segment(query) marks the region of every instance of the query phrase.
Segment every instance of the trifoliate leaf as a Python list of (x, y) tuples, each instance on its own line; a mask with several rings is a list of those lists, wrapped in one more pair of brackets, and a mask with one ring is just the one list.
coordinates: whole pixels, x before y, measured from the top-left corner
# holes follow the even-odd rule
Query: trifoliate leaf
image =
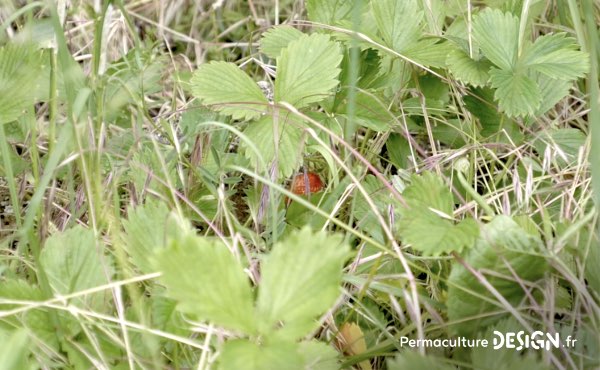
[(41, 52), (31, 45), (25, 45), (9, 44), (0, 48), (0, 91), (3, 91), (0, 95), (0, 124), (4, 124), (16, 120), (27, 109), (32, 108), (37, 92), (36, 85), (40, 76), (40, 71), (42, 68)]
[[(522, 285), (515, 279), (520, 279), (524, 281), (535, 281), (543, 277), (548, 267), (546, 260), (542, 255), (543, 251), (541, 241), (538, 237), (528, 233), (509, 217), (505, 216), (497, 216), (488, 224), (484, 226), (474, 248), (471, 249), (464, 259), (473, 269), (483, 274), (491, 285), (514, 307), (518, 308), (526, 294)], [(471, 335), (489, 325), (509, 315), (490, 291), (468, 270), (462, 264), (456, 263), (450, 273), (447, 305), (449, 320), (457, 323), (452, 327), (461, 335)], [(494, 271), (488, 275), (487, 271)]]
[(194, 74), (191, 80), (193, 94), (204, 102), (203, 103), (224, 114), (231, 115), (233, 119), (252, 119), (260, 117), (262, 113), (266, 111), (268, 101), (258, 85), (245, 73), (232, 63), (218, 61), (214, 61), (207, 64), (202, 65)]
[(151, 263), (151, 259), (155, 250), (166, 247), (165, 226), (169, 211), (165, 204), (160, 202), (151, 200), (145, 204), (134, 209), (132, 207), (128, 211), (128, 218), (122, 221), (126, 234), (127, 250), (130, 255), (135, 266), (139, 268), (143, 273), (148, 273), (153, 272), (153, 266)]
[(269, 343), (260, 345), (246, 340), (229, 340), (223, 347), (222, 352), (219, 358), (218, 370), (237, 370), (241, 369), (248, 370), (282, 369), (295, 370), (301, 370), (306, 369), (304, 359), (298, 350), (299, 348), (297, 344), (293, 342), (285, 342)]
[(285, 101), (298, 108), (302, 108), (312, 103), (318, 102), (326, 98), (334, 87), (339, 83), (338, 76), (340, 72), (339, 66), (342, 60), (342, 54), (338, 43), (330, 40), (329, 36), (322, 34), (313, 34), (298, 39), (289, 43), (287, 48), (283, 49), (277, 61), (277, 78), (275, 82), (275, 102)]
[(441, 358), (434, 357), (430, 355), (428, 356), (423, 356), (416, 352), (405, 350), (393, 359), (387, 361), (387, 369), (390, 370), (422, 369), (433, 370), (451, 370), (455, 368), (451, 365), (445, 364)]
[(275, 58), (279, 57), (281, 50), (287, 47), (289, 43), (302, 37), (304, 34), (295, 28), (285, 25), (273, 27), (263, 34), (260, 43), (260, 51), (271, 58)]
[(391, 0), (379, 0), (371, 2), (372, 9), (381, 37), (387, 46), (397, 52), (402, 53), (409, 47), (417, 42), (422, 34), (422, 25), (423, 13), (419, 8), (417, 0), (405, 0), (401, 1)]
[(182, 312), (195, 315), (202, 320), (206, 320), (223, 327), (249, 334), (254, 333), (255, 329), (252, 292), (248, 278), (244, 273), (242, 267), (227, 247), (221, 241), (198, 237), (188, 234), (171, 242), (169, 247), (158, 252), (156, 260), (156, 267), (163, 273), (162, 280), (167, 289), (167, 295), (178, 302), (178, 307)]
[(306, 228), (292, 234), (284, 241), (277, 243), (270, 255), (265, 258), (262, 269), (262, 279), (258, 296), (257, 308), (264, 330), (271, 331), (282, 325), (276, 332), (280, 337), (291, 340), (303, 337), (313, 329), (318, 316), (324, 314), (331, 306), (340, 294), (340, 287), (343, 263), (347, 256), (349, 249), (340, 236), (330, 236), (323, 232), (315, 233)]
[(488, 8), (473, 18), (473, 34), (484, 54), (491, 62), (500, 68), (506, 70), (510, 70), (516, 65), (517, 57), (519, 30), (519, 19), (510, 13), (504, 13), (500, 10)]
[(496, 89), (494, 97), (498, 102), (500, 107), (507, 115), (512, 117), (521, 116), (534, 115), (540, 107), (542, 95), (539, 87), (535, 81), (522, 72), (506, 70), (502, 70), (491, 68), (490, 75), (491, 85)]
[(470, 58), (468, 54), (461, 49), (455, 49), (448, 54), (446, 62), (450, 70), (456, 79), (462, 82), (470, 84), (476, 87), (486, 85), (489, 78), (488, 72), (493, 65), (486, 59), (475, 60)]
[(524, 49), (524, 53), (522, 57), (522, 64), (527, 67), (552, 78), (564, 80), (573, 80), (582, 77), (589, 69), (589, 58), (587, 54), (579, 50), (574, 38), (567, 37), (565, 33), (545, 35), (537, 38), (533, 44)]
[[(102, 256), (103, 248), (102, 243), (96, 241), (93, 231), (80, 226), (76, 226), (63, 232), (55, 234), (46, 240), (45, 244), (40, 256), (40, 264), (47, 276), (52, 289), (58, 294), (64, 295), (100, 286), (108, 283), (113, 271), (112, 260), (107, 256)], [(73, 299), (82, 306), (93, 307), (100, 310), (103, 306), (104, 294), (97, 293), (92, 295)]]

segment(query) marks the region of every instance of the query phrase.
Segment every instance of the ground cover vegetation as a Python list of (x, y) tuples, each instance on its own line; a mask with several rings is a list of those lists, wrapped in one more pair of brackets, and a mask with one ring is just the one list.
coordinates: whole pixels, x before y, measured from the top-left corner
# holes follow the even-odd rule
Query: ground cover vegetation
[[(0, 369), (451, 369), (597, 369), (600, 365), (600, 251), (597, 207), (600, 203), (600, 112), (598, 81), (600, 3), (589, 0), (401, 0), (173, 0), (6, 1), (0, 2), (0, 241)], [(494, 332), (544, 332), (575, 344), (546, 350), (491, 348)], [(411, 348), (407, 342), (457, 339), (490, 340), (490, 347), (447, 346)]]

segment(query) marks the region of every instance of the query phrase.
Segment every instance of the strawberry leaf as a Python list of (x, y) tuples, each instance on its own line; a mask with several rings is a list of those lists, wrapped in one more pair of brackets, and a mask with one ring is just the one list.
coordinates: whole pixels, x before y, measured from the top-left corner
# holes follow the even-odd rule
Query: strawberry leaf
[(275, 102), (285, 101), (300, 109), (312, 103), (321, 101), (331, 94), (333, 88), (339, 84), (338, 76), (340, 72), (339, 66), (342, 60), (342, 54), (339, 45), (335, 42), (330, 40), (329, 36), (321, 34), (313, 34), (309, 36), (304, 36), (290, 43), (286, 48), (282, 50), (280, 56), (277, 60), (278, 69), (275, 84)]
[(216, 110), (227, 115), (231, 115), (233, 119), (254, 119), (260, 117), (263, 112), (265, 112), (268, 105), (268, 101), (258, 85), (245, 73), (232, 63), (222, 62), (218, 61), (202, 65), (195, 73), (191, 81), (193, 94), (197, 97), (205, 104), (210, 105)]

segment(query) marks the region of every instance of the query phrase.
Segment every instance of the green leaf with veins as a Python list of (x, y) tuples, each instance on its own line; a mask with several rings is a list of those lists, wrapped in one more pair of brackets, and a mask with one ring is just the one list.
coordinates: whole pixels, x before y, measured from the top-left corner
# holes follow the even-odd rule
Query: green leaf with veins
[(325, 313), (341, 293), (340, 287), (343, 263), (348, 256), (349, 246), (338, 236), (330, 236), (323, 232), (313, 232), (307, 227), (290, 235), (286, 240), (275, 245), (272, 252), (266, 257), (262, 265), (262, 279), (258, 294), (257, 309), (263, 332), (275, 331), (278, 338), (293, 340), (303, 337), (315, 328), (317, 317)]
[(258, 344), (245, 340), (230, 340), (223, 345), (222, 352), (219, 358), (218, 370), (236, 370), (240, 369), (249, 370), (279, 369), (302, 370), (306, 368), (304, 359), (298, 350), (298, 345), (293, 342), (282, 342)]
[(202, 65), (194, 74), (191, 80), (193, 94), (200, 99), (203, 103), (224, 114), (232, 116), (233, 119), (255, 119), (259, 117), (266, 111), (269, 102), (257, 84), (235, 64), (218, 61), (214, 61), (207, 64)]
[(417, 0), (405, 0), (401, 1), (393, 0), (379, 0), (371, 2), (372, 11), (381, 36), (386, 45), (390, 48), (399, 53), (403, 53), (408, 48), (416, 43), (422, 35), (422, 26), (423, 12), (419, 7)]
[(428, 256), (437, 256), (445, 253), (458, 252), (462, 252), (466, 248), (470, 248), (474, 243), (479, 233), (479, 228), (476, 222), (472, 219), (466, 219), (455, 225), (453, 221), (444, 218), (437, 214), (432, 210), (424, 207), (423, 203), (417, 202), (409, 202), (409, 208), (403, 212), (398, 224), (399, 233), (403, 242), (411, 245), (413, 249), (417, 250)]
[(473, 245), (479, 233), (479, 227), (473, 219), (466, 219), (455, 225), (452, 216), (454, 206), (452, 194), (449, 189), (438, 176), (430, 172), (426, 172), (419, 176), (413, 176), (411, 185), (406, 188), (403, 193), (407, 206), (400, 209), (401, 216), (398, 222), (398, 231), (403, 242), (426, 255), (439, 255), (443, 253), (458, 252)]
[[(532, 283), (543, 277), (548, 268), (548, 264), (544, 256), (542, 243), (538, 236), (530, 234), (520, 227), (517, 223), (507, 216), (497, 216), (488, 224), (484, 226), (474, 248), (470, 250), (464, 258), (465, 263), (469, 265), (476, 271), (482, 273), (489, 283), (518, 311), (521, 303), (530, 306), (522, 300), (527, 297), (522, 284), (517, 279)], [(454, 323), (453, 327), (458, 334), (466, 336), (472, 335), (483, 328), (509, 315), (506, 309), (479, 279), (461, 264), (457, 263), (453, 266), (448, 283), (448, 298), (447, 303), (449, 320)]]
[(446, 62), (449, 69), (457, 80), (470, 84), (476, 87), (486, 85), (489, 79), (489, 71), (492, 66), (491, 62), (483, 58), (479, 60), (471, 59), (467, 53), (461, 49), (455, 49), (448, 54)]
[[(296, 125), (287, 121), (282, 117), (275, 130), (273, 118), (268, 115), (255, 122), (251, 122), (243, 132), (248, 138), (260, 150), (260, 154), (266, 165), (270, 165), (276, 159), (280, 176), (285, 177), (289, 177), (298, 169), (302, 162), (302, 155), (305, 139), (303, 135), (303, 130)], [(259, 155), (247, 145), (243, 144), (245, 156), (250, 160), (252, 165), (260, 164)], [(277, 134), (277, 140), (274, 138)]]
[(570, 81), (559, 79), (554, 79), (538, 73), (536, 77), (536, 81), (540, 89), (541, 95), (541, 103), (535, 114), (536, 116), (540, 116), (545, 113), (557, 104), (561, 100), (568, 95), (569, 91), (573, 84), (572, 81)]
[[(52, 289), (58, 294), (64, 295), (82, 291), (109, 283), (113, 272), (112, 259), (108, 256), (100, 255), (106, 248), (101, 242), (97, 242), (93, 231), (80, 226), (76, 226), (63, 232), (57, 233), (48, 238), (40, 255), (40, 264), (47, 276)], [(72, 300), (80, 307), (92, 308), (102, 310), (108, 291), (80, 296)]]
[(275, 82), (275, 102), (285, 101), (299, 109), (307, 106), (312, 103), (319, 102), (331, 95), (333, 88), (337, 86), (339, 82), (338, 77), (340, 70), (339, 66), (342, 60), (342, 54), (339, 44), (330, 40), (329, 35), (319, 34), (312, 34), (298, 39), (289, 43), (287, 47), (282, 50), (280, 55), (277, 59), (277, 78)]
[(305, 34), (293, 27), (285, 25), (273, 27), (263, 34), (260, 43), (260, 51), (271, 58), (276, 58), (280, 56), (282, 49), (286, 48), (290, 42), (297, 40), (303, 37)]
[(510, 13), (504, 13), (501, 11), (488, 8), (473, 18), (473, 34), (484, 54), (491, 62), (500, 68), (506, 70), (512, 69), (517, 64), (517, 57), (519, 29), (519, 19)]
[(157, 269), (163, 273), (161, 279), (167, 289), (168, 296), (178, 301), (178, 307), (182, 312), (195, 315), (202, 320), (207, 320), (222, 327), (248, 334), (256, 332), (253, 303), (253, 294), (248, 277), (244, 273), (242, 267), (228, 248), (221, 241), (197, 237), (191, 233), (171, 241), (168, 248), (160, 250), (157, 254), (156, 263)]
[(170, 212), (164, 203), (150, 199), (146, 203), (135, 208), (129, 208), (127, 213), (128, 218), (122, 221), (126, 234), (127, 250), (131, 258), (134, 265), (144, 273), (150, 273), (154, 271), (154, 267), (151, 262), (151, 258), (155, 250), (166, 247), (166, 229), (165, 225)]
[(510, 116), (519, 116), (534, 115), (538, 110), (541, 104), (542, 95), (538, 84), (523, 71), (515, 71), (492, 68), (490, 71), (490, 76), (491, 86), (496, 89), (494, 97), (499, 103), (503, 111)]
[(32, 45), (28, 45), (14, 44), (10, 43), (0, 48), (0, 93), (0, 124), (4, 124), (15, 120), (21, 116), (24, 110), (31, 109), (35, 100), (37, 93), (38, 78), (43, 67), (42, 60), (42, 54)]
[(413, 175), (411, 179), (411, 184), (403, 191), (403, 196), (407, 199), (421, 203), (426, 207), (435, 209), (449, 216), (452, 216), (454, 205), (453, 197), (448, 187), (443, 182), (441, 178), (432, 172), (425, 172), (419, 175)]
[(350, 20), (351, 18), (353, 8), (357, 6), (358, 0), (306, 0), (306, 7), (308, 18), (313, 22), (321, 23), (331, 25), (336, 25), (343, 20)]
[(524, 49), (521, 63), (526, 67), (552, 78), (563, 80), (573, 80), (582, 77), (589, 69), (589, 57), (587, 54), (577, 50), (577, 45), (574, 38), (567, 37), (565, 33), (543, 35), (545, 36), (538, 37), (533, 44)]

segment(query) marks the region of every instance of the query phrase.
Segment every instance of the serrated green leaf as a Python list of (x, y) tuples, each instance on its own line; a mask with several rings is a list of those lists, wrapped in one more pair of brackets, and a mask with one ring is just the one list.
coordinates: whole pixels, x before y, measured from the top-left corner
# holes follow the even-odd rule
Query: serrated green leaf
[(473, 245), (479, 233), (479, 228), (476, 222), (471, 219), (466, 219), (456, 225), (450, 220), (443, 218), (429, 209), (419, 202), (409, 202), (409, 207), (405, 211), (401, 211), (402, 215), (398, 223), (398, 227), (399, 233), (403, 242), (411, 245), (413, 249), (417, 250), (428, 256), (436, 256), (444, 253), (459, 252)]
[[(58, 351), (59, 346), (58, 339), (56, 335), (56, 329), (52, 324), (48, 311), (31, 309), (25, 312), (21, 315), (16, 315), (0, 320), (0, 327), (11, 328), (18, 326), (25, 326), (30, 330), (43, 345)], [(39, 288), (31, 285), (23, 280), (14, 280), (3, 280), (0, 286), (0, 298), (5, 299), (28, 301), (44, 301), (44, 296)], [(75, 319), (70, 315), (61, 315), (61, 322), (63, 327), (71, 327)], [(19, 306), (10, 304), (0, 304), (0, 311), (9, 310)]]
[(342, 54), (338, 43), (330, 40), (329, 36), (322, 34), (313, 34), (309, 36), (304, 36), (290, 43), (287, 48), (283, 49), (277, 63), (278, 69), (275, 84), (275, 102), (285, 101), (298, 108), (302, 108), (312, 103), (321, 101), (331, 94), (331, 90), (339, 83), (338, 76), (340, 72), (339, 66), (342, 60)]
[(500, 10), (488, 8), (473, 17), (473, 35), (478, 42), (485, 56), (494, 64), (500, 68), (506, 70), (510, 70), (516, 65), (518, 55), (519, 19), (515, 16), (508, 12), (504, 13)]
[(285, 25), (279, 25), (271, 28), (263, 34), (260, 43), (260, 51), (269, 57), (274, 59), (280, 56), (281, 50), (287, 47), (289, 43), (303, 37), (303, 33), (295, 28)]
[(163, 273), (161, 279), (167, 289), (167, 295), (178, 302), (178, 307), (182, 312), (195, 315), (200, 319), (210, 321), (219, 326), (249, 334), (255, 333), (252, 292), (248, 278), (244, 273), (240, 264), (226, 246), (221, 241), (198, 237), (189, 234), (171, 242), (169, 247), (158, 252), (155, 266)]
[[(465, 105), (469, 111), (479, 119), (482, 128), (480, 133), (484, 137), (492, 137), (499, 142), (505, 142), (514, 145), (519, 145), (524, 141), (524, 136), (515, 121), (502, 114), (494, 102), (494, 91), (490, 88), (477, 88), (471, 90), (470, 94), (464, 97)], [(510, 139), (508, 141), (507, 135), (509, 135)]]
[(166, 247), (165, 224), (169, 214), (169, 210), (164, 203), (150, 200), (145, 204), (134, 209), (129, 207), (128, 214), (128, 218), (122, 221), (126, 234), (127, 250), (135, 266), (139, 268), (141, 272), (146, 273), (153, 272), (153, 266), (151, 262), (151, 258), (155, 250)]
[(533, 44), (524, 49), (524, 53), (522, 57), (522, 64), (527, 67), (552, 78), (564, 80), (573, 80), (582, 77), (589, 69), (589, 56), (585, 53), (577, 50), (577, 45), (575, 39), (568, 37), (563, 33), (545, 35), (537, 38)]
[(195, 96), (201, 99), (204, 104), (208, 105), (226, 115), (231, 115), (233, 119), (254, 119), (260, 117), (263, 112), (265, 112), (269, 102), (257, 84), (245, 73), (232, 63), (218, 61), (214, 61), (207, 64), (202, 65), (194, 74), (191, 80), (192, 86), (192, 91)]
[(568, 95), (569, 91), (573, 84), (571, 81), (550, 78), (539, 73), (536, 79), (537, 83), (540, 88), (542, 98), (541, 103), (534, 116), (540, 116), (545, 113), (557, 104), (561, 100)]
[(400, 168), (405, 168), (409, 165), (412, 154), (410, 145), (404, 136), (400, 134), (392, 133), (388, 138), (386, 142), (386, 147), (388, 154), (390, 162), (394, 164), (395, 167)]
[(447, 57), (452, 49), (451, 45), (447, 42), (439, 42), (439, 40), (434, 38), (428, 38), (419, 41), (404, 50), (403, 54), (415, 62), (427, 67), (442, 68), (446, 66)]
[(418, 41), (422, 34), (422, 25), (423, 13), (416, 0), (405, 0), (401, 1), (391, 0), (380, 0), (371, 2), (372, 9), (381, 37), (387, 46), (397, 52), (402, 53), (409, 47), (413, 45)]
[(492, 65), (487, 59), (482, 59), (478, 60), (471, 59), (467, 53), (460, 49), (455, 49), (448, 54), (446, 62), (451, 72), (459, 81), (470, 84), (476, 87), (486, 85), (489, 78), (489, 71)]
[(152, 298), (148, 300), (151, 307), (153, 325), (158, 328), (175, 334), (186, 335), (186, 329), (187, 325), (181, 315), (177, 310), (177, 303), (176, 301), (163, 296), (157, 293), (157, 291), (153, 291)]
[[(364, 197), (359, 195), (354, 199), (354, 216), (356, 219), (356, 228), (370, 235), (376, 240), (383, 242), (385, 239), (383, 230), (378, 220), (371, 207)], [(375, 176), (368, 174), (363, 180), (361, 184), (369, 195), (377, 208), (382, 212), (388, 212), (388, 206), (394, 203), (388, 191), (384, 188), (379, 180)]]
[(261, 345), (245, 340), (231, 340), (224, 344), (220, 357), (218, 369), (223, 370), (261, 370), (272, 369), (301, 370), (306, 369), (304, 360), (298, 350), (298, 344), (291, 342), (286, 342), (270, 343)]
[[(276, 145), (274, 125), (272, 117), (267, 116), (260, 120), (249, 124), (244, 133), (255, 145), (261, 151), (261, 155), (263, 159), (268, 167), (276, 158), (279, 171), (280, 177), (289, 177), (298, 169), (301, 164), (302, 158), (302, 153), (301, 149), (304, 144), (304, 138), (302, 134), (302, 129), (298, 128), (295, 124), (287, 123), (283, 120), (279, 123), (277, 133), (279, 134)], [(258, 156), (252, 149), (245, 145), (245, 156), (250, 159), (253, 165), (259, 163)]]
[(262, 271), (262, 279), (258, 295), (257, 308), (264, 330), (270, 331), (275, 329), (278, 325), (284, 324), (277, 332), (280, 337), (292, 340), (302, 337), (307, 334), (315, 326), (317, 316), (322, 315), (335, 301), (340, 294), (340, 287), (343, 263), (349, 251), (348, 247), (339, 236), (330, 236), (323, 232), (315, 233), (305, 228), (290, 235), (285, 241), (277, 243), (270, 255), (264, 259)]
[(0, 124), (4, 124), (16, 120), (27, 109), (32, 108), (37, 91), (36, 84), (38, 84), (39, 73), (43, 66), (41, 58), (41, 52), (37, 50), (34, 46), (25, 44), (8, 44), (0, 48), (0, 91), (3, 91), (0, 95)]
[(353, 8), (357, 5), (357, 0), (307, 0), (306, 3), (307, 14), (309, 19), (314, 22), (332, 25), (336, 25), (341, 21), (345, 19), (350, 19)]
[(452, 216), (454, 205), (453, 197), (448, 186), (446, 186), (441, 178), (432, 172), (424, 172), (419, 175), (413, 175), (411, 178), (411, 184), (404, 190), (403, 195), (405, 199), (415, 202), (418, 202), (428, 208), (432, 208), (449, 216)]
[[(113, 272), (112, 259), (108, 256), (102, 256), (103, 250), (103, 244), (96, 241), (93, 231), (80, 226), (76, 226), (63, 232), (55, 234), (48, 238), (40, 255), (40, 265), (44, 270), (51, 286), (56, 293), (62, 295), (77, 292), (107, 284)], [(74, 299), (74, 301), (83, 306), (98, 309), (103, 307), (106, 292)]]
[(445, 364), (441, 358), (430, 356), (423, 356), (416, 352), (404, 350), (393, 359), (387, 360), (387, 369), (390, 370), (424, 369), (431, 370), (451, 370), (455, 368), (453, 366)]
[(307, 368), (313, 370), (339, 370), (340, 368), (337, 357), (338, 357), (338, 353), (328, 344), (314, 340), (312, 341), (306, 341), (299, 343), (299, 351), (305, 362)]
[(500, 107), (507, 115), (512, 117), (534, 115), (538, 110), (541, 104), (542, 95), (539, 87), (535, 81), (522, 72), (515, 72), (508, 70), (503, 70), (492, 68), (490, 74), (491, 85), (496, 89), (494, 97), (498, 102)]
[(391, 55), (383, 54), (380, 60), (380, 66), (378, 75), (379, 79), (382, 83), (382, 85), (385, 89), (386, 96), (392, 96), (402, 89), (406, 87), (412, 75), (412, 71), (408, 63), (398, 58), (393, 58)]
[[(539, 238), (527, 233), (510, 218), (506, 216), (497, 216), (488, 224), (483, 227), (475, 247), (471, 249), (464, 259), (474, 270), (482, 272), (490, 284), (514, 307), (518, 306), (525, 296), (522, 286), (515, 278), (513, 271), (519, 279), (526, 281), (535, 281), (543, 277), (548, 267), (546, 260), (542, 255), (543, 251)], [(452, 327), (461, 335), (472, 335), (479, 330), (509, 315), (488, 289), (462, 265), (457, 263), (453, 267), (449, 278), (448, 298), (447, 303), (449, 320), (457, 323)], [(486, 274), (485, 271), (493, 271), (494, 275)], [(496, 313), (492, 315), (485, 315), (492, 312)]]
[[(373, 91), (358, 90), (356, 94), (354, 117), (355, 122), (360, 125), (371, 129), (378, 132), (382, 132), (390, 130), (394, 118), (381, 98)], [(346, 112), (348, 109), (347, 100), (336, 109), (340, 112)]]

